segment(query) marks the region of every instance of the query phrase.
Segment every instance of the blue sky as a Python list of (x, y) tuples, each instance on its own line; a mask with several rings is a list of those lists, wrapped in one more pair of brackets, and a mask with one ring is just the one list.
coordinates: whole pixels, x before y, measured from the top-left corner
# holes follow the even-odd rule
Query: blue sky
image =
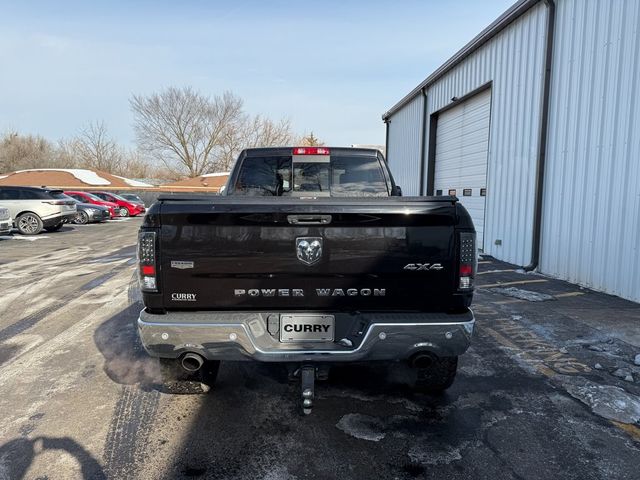
[(329, 145), (384, 144), (384, 127), (380, 115), (511, 5), (513, 0), (334, 1), (310, 2), (240, 0), (231, 2), (196, 1), (90, 2), (0, 2), (0, 133), (11, 130), (42, 135), (53, 140), (71, 137), (90, 121), (104, 120), (115, 139), (132, 147), (135, 141), (128, 101), (132, 93), (148, 94), (169, 86), (190, 86), (211, 96), (229, 89), (244, 99), (246, 112), (290, 119), (297, 133), (312, 131)]

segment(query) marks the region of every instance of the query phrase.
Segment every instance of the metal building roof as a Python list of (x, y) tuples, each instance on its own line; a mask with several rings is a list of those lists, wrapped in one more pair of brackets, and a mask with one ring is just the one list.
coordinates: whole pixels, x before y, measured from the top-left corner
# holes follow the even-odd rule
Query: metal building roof
[(386, 122), (391, 116), (404, 106), (425, 88), (432, 84), (437, 80), (496, 35), (533, 6), (543, 0), (519, 0), (460, 50), (403, 98), (390, 109), (382, 115), (382, 119)]

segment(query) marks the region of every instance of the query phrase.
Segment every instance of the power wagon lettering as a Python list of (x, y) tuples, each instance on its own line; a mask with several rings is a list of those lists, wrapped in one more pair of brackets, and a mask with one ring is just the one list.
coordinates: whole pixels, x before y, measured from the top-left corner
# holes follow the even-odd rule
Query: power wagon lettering
[[(325, 297), (329, 296), (338, 297), (351, 296), (349, 297), (360, 296), (368, 296), (381, 297), (386, 296), (386, 288), (366, 288), (358, 289), (354, 288), (346, 289), (338, 288), (336, 289), (315, 289), (316, 296)], [(304, 297), (306, 292), (302, 289), (234, 289), (234, 297), (242, 297), (246, 296), (253, 297), (290, 297)]]

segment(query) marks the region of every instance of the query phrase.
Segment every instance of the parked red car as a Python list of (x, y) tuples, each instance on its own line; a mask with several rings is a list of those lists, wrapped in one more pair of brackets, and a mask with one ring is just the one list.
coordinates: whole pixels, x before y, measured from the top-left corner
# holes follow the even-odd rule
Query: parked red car
[(120, 207), (116, 203), (112, 202), (106, 201), (99, 197), (88, 192), (80, 191), (64, 191), (64, 195), (65, 194), (71, 197), (80, 202), (98, 205), (107, 207), (112, 218), (120, 215)]
[(112, 202), (118, 205), (118, 210), (121, 217), (136, 216), (144, 212), (145, 208), (137, 204), (133, 203), (114, 193), (107, 192), (101, 191), (93, 191), (89, 192), (99, 197), (103, 200), (108, 202)]

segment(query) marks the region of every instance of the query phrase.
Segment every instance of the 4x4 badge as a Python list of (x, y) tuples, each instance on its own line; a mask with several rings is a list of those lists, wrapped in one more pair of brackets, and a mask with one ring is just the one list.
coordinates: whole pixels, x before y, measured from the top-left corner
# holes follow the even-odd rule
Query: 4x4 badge
[(322, 256), (322, 251), (323, 241), (322, 237), (298, 237), (296, 240), (296, 252), (298, 260), (307, 265), (312, 265), (318, 262)]
[(444, 267), (439, 263), (432, 263), (434, 264), (426, 263), (422, 264), (420, 263), (410, 263), (405, 266), (403, 270), (418, 271), (426, 271), (437, 270), (435, 271), (443, 270)]

